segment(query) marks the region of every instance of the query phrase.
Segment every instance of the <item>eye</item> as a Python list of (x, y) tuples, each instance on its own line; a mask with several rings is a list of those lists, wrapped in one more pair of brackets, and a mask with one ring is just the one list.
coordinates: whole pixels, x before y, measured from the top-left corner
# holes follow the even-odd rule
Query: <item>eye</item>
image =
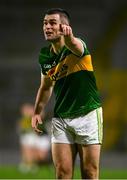
[(50, 26), (51, 24), (52, 26), (58, 24), (55, 22), (50, 22)]
[(49, 23), (45, 21), (44, 20), (43, 25), (47, 25)]

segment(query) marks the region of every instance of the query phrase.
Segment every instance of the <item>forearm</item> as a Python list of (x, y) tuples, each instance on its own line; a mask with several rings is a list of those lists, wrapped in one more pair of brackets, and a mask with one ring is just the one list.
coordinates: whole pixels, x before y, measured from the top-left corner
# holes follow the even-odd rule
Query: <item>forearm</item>
[(34, 112), (34, 114), (41, 114), (41, 113), (44, 109), (50, 98), (52, 93), (52, 87), (48, 88), (50, 89), (45, 89), (40, 87), (38, 91), (35, 103)]
[(66, 47), (76, 55), (78, 56), (82, 56), (84, 52), (84, 48), (83, 44), (80, 39), (76, 38), (73, 34), (72, 29), (69, 25), (62, 24), (61, 26), (63, 38), (64, 38), (64, 42)]
[(69, 49), (76, 54), (80, 56), (81, 54), (82, 56), (83, 50), (83, 45), (80, 40), (72, 35), (70, 36), (66, 36), (64, 37), (65, 43), (65, 44), (68, 48)]

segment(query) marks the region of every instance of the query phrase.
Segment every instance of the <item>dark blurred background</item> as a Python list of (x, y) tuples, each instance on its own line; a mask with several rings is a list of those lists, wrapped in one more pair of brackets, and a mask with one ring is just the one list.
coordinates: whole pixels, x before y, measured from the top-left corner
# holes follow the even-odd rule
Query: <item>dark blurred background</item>
[[(17, 120), (19, 117), (19, 110), (22, 103), (27, 102), (34, 103), (36, 94), (40, 83), (40, 68), (38, 64), (38, 55), (41, 48), (45, 43), (41, 28), (41, 19), (45, 10), (55, 7), (60, 7), (65, 9), (71, 14), (71, 22), (73, 29), (74, 35), (84, 38), (87, 45), (93, 57), (93, 61), (98, 87), (101, 93), (104, 111), (104, 137), (103, 152), (104, 156), (102, 158), (104, 165), (111, 165), (116, 158), (122, 164), (125, 159), (124, 166), (126, 166), (127, 158), (126, 159), (127, 145), (127, 83), (127, 4), (127, 0), (80, 0), (76, 1), (70, 0), (1, 0), (0, 3), (0, 164), (5, 163), (14, 163), (18, 162), (18, 149), (19, 151), (18, 140), (16, 129)], [(47, 108), (47, 114), (49, 120), (52, 113), (52, 99)], [(112, 166), (116, 166), (115, 162)]]

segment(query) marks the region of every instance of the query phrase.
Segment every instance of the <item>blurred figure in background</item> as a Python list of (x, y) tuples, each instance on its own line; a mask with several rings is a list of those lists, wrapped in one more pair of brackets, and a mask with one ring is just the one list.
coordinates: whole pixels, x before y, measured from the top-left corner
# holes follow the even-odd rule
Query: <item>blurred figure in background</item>
[(43, 163), (48, 162), (49, 158), (50, 146), (50, 139), (45, 129), (43, 129), (43, 133), (42, 135), (35, 133), (31, 127), (31, 118), (33, 114), (33, 109), (34, 111), (33, 105), (28, 103), (26, 103), (22, 105), (20, 110), (21, 114), (21, 117), (18, 122), (18, 129), (20, 142), (21, 152), (21, 162), (19, 168), (22, 172), (28, 172), (32, 170), (32, 171), (37, 169), (38, 165), (42, 165)]

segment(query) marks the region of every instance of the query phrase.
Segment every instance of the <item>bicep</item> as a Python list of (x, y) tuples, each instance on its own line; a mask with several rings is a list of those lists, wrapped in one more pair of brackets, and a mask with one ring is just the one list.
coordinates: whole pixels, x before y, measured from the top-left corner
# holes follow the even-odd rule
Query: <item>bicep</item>
[(82, 39), (78, 38), (77, 39), (77, 48), (79, 51), (79, 53), (73, 53), (79, 57), (81, 57), (85, 55), (88, 55), (89, 53), (89, 52), (87, 48), (86, 44)]
[(76, 38), (77, 44), (76, 49), (77, 47), (77, 54), (78, 56), (82, 56), (84, 52), (84, 46), (82, 41), (78, 38)]
[(77, 56), (81, 57), (84, 53), (84, 45), (82, 40), (78, 38), (75, 37), (73, 41), (73, 44), (70, 48), (70, 49), (74, 55), (75, 54)]

